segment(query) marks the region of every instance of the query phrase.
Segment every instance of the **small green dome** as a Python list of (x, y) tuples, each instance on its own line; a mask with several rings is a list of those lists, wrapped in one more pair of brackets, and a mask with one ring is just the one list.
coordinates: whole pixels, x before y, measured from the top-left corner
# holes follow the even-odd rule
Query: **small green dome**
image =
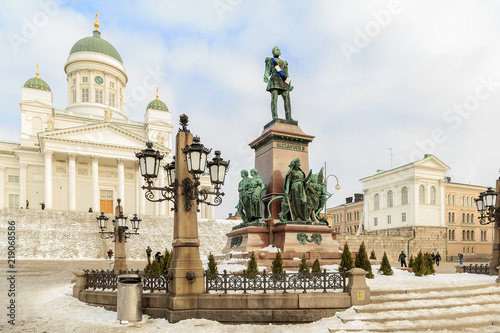
[(158, 99), (155, 99), (148, 104), (147, 109), (153, 109), (157, 110), (168, 111), (168, 109), (165, 103)]
[(108, 42), (100, 37), (100, 32), (94, 29), (92, 37), (86, 37), (81, 39), (75, 43), (71, 49), (70, 54), (78, 52), (83, 52), (87, 51), (101, 53), (110, 56), (114, 58), (123, 64), (122, 59), (117, 50)]
[(24, 87), (29, 88), (42, 90), (47, 91), (51, 91), (51, 90), (47, 83), (43, 80), (37, 76), (37, 77), (30, 78), (30, 79), (25, 82)]

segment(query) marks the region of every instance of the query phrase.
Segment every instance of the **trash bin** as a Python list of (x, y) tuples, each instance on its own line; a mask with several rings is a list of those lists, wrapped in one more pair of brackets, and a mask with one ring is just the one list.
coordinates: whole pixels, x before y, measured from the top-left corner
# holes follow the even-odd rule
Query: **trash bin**
[(122, 274), (117, 277), (118, 282), (117, 297), (117, 321), (136, 322), (142, 320), (142, 277), (137, 274)]

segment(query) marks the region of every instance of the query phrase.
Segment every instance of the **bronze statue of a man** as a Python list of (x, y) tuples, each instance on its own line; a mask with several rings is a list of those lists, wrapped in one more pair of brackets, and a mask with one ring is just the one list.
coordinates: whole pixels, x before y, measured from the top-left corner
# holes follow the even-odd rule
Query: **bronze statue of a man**
[(293, 89), (288, 72), (288, 63), (280, 58), (281, 52), (280, 47), (276, 46), (272, 49), (273, 57), (266, 57), (265, 62), (266, 66), (264, 76), (264, 82), (268, 84), (266, 90), (271, 93), (271, 110), (273, 119), (278, 119), (277, 106), (278, 95), (281, 95), (284, 101), (285, 116), (287, 120), (293, 120), (291, 116), (291, 110), (290, 93)]

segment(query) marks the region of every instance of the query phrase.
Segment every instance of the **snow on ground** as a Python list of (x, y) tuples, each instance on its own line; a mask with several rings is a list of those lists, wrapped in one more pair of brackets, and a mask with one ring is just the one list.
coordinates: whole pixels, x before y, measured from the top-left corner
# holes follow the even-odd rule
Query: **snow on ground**
[[(89, 262), (64, 260), (66, 261), (32, 261), (21, 263), (18, 269), (16, 327), (9, 325), (4, 317), (0, 322), (0, 331), (13, 332), (97, 332), (101, 333), (126, 331), (137, 332), (150, 332), (154, 331), (169, 332), (242, 332), (258, 333), (263, 332), (327, 332), (330, 327), (343, 327), (341, 320), (336, 316), (325, 318), (314, 323), (297, 325), (226, 325), (212, 321), (200, 319), (186, 320), (173, 324), (163, 319), (152, 319), (145, 315), (140, 323), (119, 324), (116, 320), (116, 312), (108, 311), (103, 308), (87, 305), (72, 297), (71, 272), (78, 268), (89, 268), (107, 264), (99, 261)], [(440, 274), (424, 277), (416, 277), (410, 273), (394, 269), (395, 276), (386, 276), (376, 275), (375, 279), (366, 281), (372, 290), (403, 289), (419, 289), (494, 283), (496, 277), (470, 274)], [(235, 263), (225, 263), (229, 272), (246, 268), (246, 261), (232, 259)], [(474, 307), (458, 307), (453, 309), (458, 317), (465, 311), (474, 311)], [(341, 316), (360, 316), (351, 308), (343, 312)], [(5, 280), (6, 269), (1, 269), (0, 279)], [(349, 325), (366, 325), (357, 320)], [(417, 311), (408, 311), (408, 315), (419, 315)], [(141, 267), (144, 263), (136, 261), (135, 266)], [(3, 309), (6, 301), (0, 299), (0, 304)], [(480, 332), (494, 332), (483, 328)], [(424, 300), (415, 300), (417, 306)], [(336, 265), (324, 268), (335, 269)], [(374, 274), (378, 267), (373, 265)], [(465, 290), (461, 295), (467, 295)], [(225, 267), (219, 266), (220, 271)], [(5, 290), (2, 283), (1, 290)], [(425, 312), (419, 313), (425, 316)]]

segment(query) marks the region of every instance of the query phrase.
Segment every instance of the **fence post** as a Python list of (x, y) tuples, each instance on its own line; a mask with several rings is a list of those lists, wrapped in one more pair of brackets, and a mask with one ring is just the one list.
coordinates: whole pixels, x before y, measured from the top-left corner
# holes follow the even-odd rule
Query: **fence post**
[(285, 269), (283, 272), (284, 285), (283, 283), (284, 289), (284, 293), (287, 293), (287, 274)]
[(73, 287), (73, 297), (78, 298), (79, 294), (81, 291), (86, 289), (86, 273), (80, 270), (77, 270), (73, 272), (73, 273), (75, 277), (75, 284)]
[(266, 272), (264, 268), (263, 273), (263, 283), (264, 293), (267, 293), (266, 286)]
[(206, 284), (205, 293), (208, 293), (209, 291), (209, 281), (208, 283), (209, 278), (208, 274), (208, 270), (207, 269), (204, 273)]
[(370, 290), (366, 283), (366, 276), (368, 272), (360, 268), (354, 268), (348, 271), (349, 275), (349, 279), (347, 289), (351, 297), (351, 305), (362, 305), (369, 304), (370, 302), (371, 291)]
[(224, 293), (227, 293), (227, 270), (224, 270)]
[(325, 268), (322, 275), (323, 275), (323, 283), (324, 291), (322, 292), (326, 293), (327, 291), (326, 292), (327, 282), (327, 272)]

